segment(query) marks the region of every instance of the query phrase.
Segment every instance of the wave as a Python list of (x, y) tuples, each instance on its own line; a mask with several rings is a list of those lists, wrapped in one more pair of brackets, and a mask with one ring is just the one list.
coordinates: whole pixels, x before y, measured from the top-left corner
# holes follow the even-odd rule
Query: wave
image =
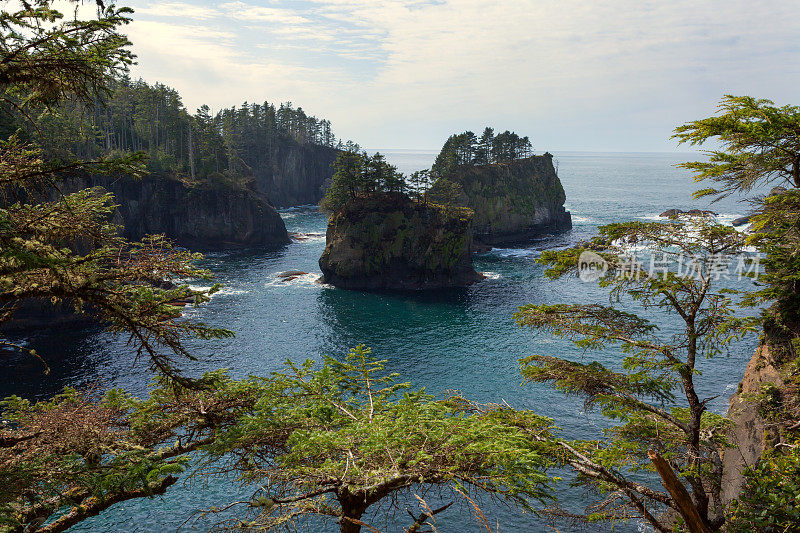
[[(222, 286), (218, 291), (211, 295), (211, 298), (222, 296), (229, 296), (246, 294), (250, 291), (242, 289), (237, 289), (232, 287), (226, 286)], [(212, 286), (201, 286), (189, 284), (188, 285), (190, 289), (196, 291), (204, 291), (209, 290)]]
[(276, 273), (269, 277), (271, 278), (263, 285), (268, 288), (272, 288), (294, 286), (298, 286), (315, 287), (320, 286), (319, 281), (321, 277), (321, 273), (306, 273), (295, 276), (281, 276), (282, 273)]
[(307, 233), (298, 232), (290, 233), (289, 235), (294, 243), (299, 243), (318, 242), (325, 241), (326, 237), (326, 233), (311, 232)]
[(491, 272), (487, 271), (485, 272), (481, 272), (481, 273), (486, 279), (495, 280), (499, 279), (503, 276), (500, 274), (495, 272)]
[(540, 253), (540, 251), (535, 249), (523, 248), (518, 249), (510, 248), (492, 248), (489, 253), (502, 257), (506, 258), (513, 257), (526, 257), (536, 255)]
[(593, 223), (593, 219), (589, 217), (576, 215), (571, 216), (573, 223), (579, 223), (583, 224), (588, 223)]

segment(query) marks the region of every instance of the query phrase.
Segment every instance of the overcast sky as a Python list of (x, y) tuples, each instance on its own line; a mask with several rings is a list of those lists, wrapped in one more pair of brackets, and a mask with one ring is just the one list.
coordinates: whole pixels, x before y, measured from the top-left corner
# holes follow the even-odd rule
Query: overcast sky
[(736, 0), (705, 1), (485, 0), (390, 1), (374, 0), (259, 0), (216, 2), (156, 2), (136, 0), (134, 21), (127, 29), (139, 62), (132, 75), (178, 88), (190, 112), (205, 103), (216, 109), (248, 102), (291, 101), (311, 114), (332, 120), (335, 134), (370, 148), (438, 149), (449, 134), (488, 125), (530, 136), (537, 151), (580, 150), (615, 151), (672, 151), (671, 130), (680, 123), (712, 114), (722, 94), (747, 94), (800, 105), (800, 1)]

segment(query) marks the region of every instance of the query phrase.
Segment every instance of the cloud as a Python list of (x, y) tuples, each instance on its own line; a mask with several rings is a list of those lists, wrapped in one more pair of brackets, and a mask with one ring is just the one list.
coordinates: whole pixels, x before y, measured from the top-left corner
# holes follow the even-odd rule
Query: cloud
[(238, 20), (269, 22), (279, 24), (289, 25), (306, 24), (310, 22), (307, 18), (298, 15), (290, 10), (264, 7), (249, 4), (239, 1), (235, 1), (222, 4), (220, 6), (228, 16)]
[[(206, 101), (217, 107), (243, 100), (289, 98), (333, 120), (336, 130), (369, 146), (436, 147), (449, 132), (468, 127), (476, 130), (487, 123), (516, 128), (558, 148), (647, 148), (667, 147), (669, 132), (678, 122), (711, 113), (723, 92), (748, 93), (780, 99), (795, 97), (794, 89), (800, 81), (800, 7), (796, 2), (779, 0), (760, 10), (752, 1), (626, 0), (599, 3), (580, 0), (518, 0), (510, 3), (485, 0), (402, 1), (398, 0), (310, 0), (305, 2), (240, 0), (217, 5), (173, 3), (148, 4), (138, 11), (131, 33), (145, 73), (155, 80), (167, 75), (193, 106)], [(202, 67), (212, 72), (199, 86), (195, 70)], [(189, 23), (171, 20), (182, 11)]]
[(186, 18), (198, 20), (208, 20), (216, 18), (220, 16), (221, 12), (214, 8), (181, 2), (166, 2), (150, 4), (136, 9), (136, 14), (144, 14), (156, 17), (173, 17)]

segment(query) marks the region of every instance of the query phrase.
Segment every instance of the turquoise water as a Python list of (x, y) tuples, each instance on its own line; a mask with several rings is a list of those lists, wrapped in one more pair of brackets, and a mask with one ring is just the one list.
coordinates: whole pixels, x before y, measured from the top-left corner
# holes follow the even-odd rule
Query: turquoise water
[[(314, 283), (319, 274), (318, 259), (324, 247), (325, 217), (312, 208), (295, 208), (281, 212), (288, 229), (310, 237), (275, 251), (251, 250), (207, 255), (207, 265), (226, 287), (206, 306), (188, 312), (208, 322), (231, 328), (237, 333), (236, 339), (191, 345), (200, 362), (186, 367), (189, 374), (224, 367), (237, 377), (280, 370), (285, 359), (319, 358), (323, 354), (340, 356), (360, 342), (371, 346), (375, 355), (388, 361), (388, 370), (401, 373), (403, 379), (434, 393), (457, 388), (476, 401), (496, 402), (502, 399), (515, 407), (530, 408), (555, 419), (568, 437), (590, 437), (603, 426), (595, 413), (583, 413), (581, 401), (564, 397), (544, 386), (520, 386), (517, 359), (535, 353), (582, 358), (586, 355), (564, 342), (518, 329), (510, 317), (518, 306), (528, 303), (608, 301), (604, 291), (575, 279), (548, 281), (535, 260), (542, 249), (565, 246), (592, 235), (598, 225), (615, 221), (651, 219), (668, 208), (707, 208), (709, 204), (690, 200), (694, 185), (686, 174), (672, 165), (692, 157), (688, 154), (555, 153), (575, 229), (523, 248), (499, 249), (476, 257), (476, 268), (489, 278), (469, 288), (423, 294), (380, 294), (343, 291)], [(143, 363), (135, 363), (123, 340), (95, 328), (40, 332), (25, 339), (51, 363), (51, 376), (40, 375), (36, 364), (22, 358), (12, 361), (11, 370), (0, 378), (0, 395), (14, 393), (30, 397), (45, 397), (65, 385), (121, 386), (142, 394), (150, 377)], [(236, 500), (242, 490), (224, 479), (206, 483), (179, 483), (166, 497), (152, 501), (124, 503), (75, 530), (152, 532), (174, 530), (197, 510)], [(720, 396), (710, 404), (713, 410), (723, 413), (757, 341), (752, 337), (734, 347), (730, 356), (701, 362), (703, 394)], [(551, 531), (543, 523), (529, 516), (487, 503), (484, 509), (503, 531)], [(388, 160), (407, 173), (431, 165), (435, 152), (385, 151)], [(451, 509), (439, 519), (440, 532), (479, 531), (466, 509)], [(746, 213), (746, 207), (733, 198), (712, 206), (723, 223)], [(275, 274), (288, 270), (301, 270), (311, 273), (288, 283), (280, 282)], [(383, 531), (401, 531), (407, 515), (401, 508), (399, 525), (377, 521), (374, 525)], [(612, 351), (588, 355), (614, 367), (619, 362), (619, 354)], [(579, 505), (582, 494), (564, 488), (567, 505)], [(189, 521), (181, 530), (204, 530), (209, 521)], [(666, 318), (663, 330), (668, 333), (675, 323)], [(637, 530), (634, 523), (619, 530)]]

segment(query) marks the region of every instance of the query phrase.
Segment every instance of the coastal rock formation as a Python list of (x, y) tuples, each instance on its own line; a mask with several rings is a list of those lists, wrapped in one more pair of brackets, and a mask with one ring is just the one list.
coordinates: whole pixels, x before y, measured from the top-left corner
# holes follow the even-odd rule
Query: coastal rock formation
[(302, 144), (287, 140), (280, 142), (276, 142), (267, 153), (259, 153), (245, 159), (251, 170), (256, 190), (266, 195), (275, 207), (286, 207), (313, 204), (317, 204), (323, 197), (333, 174), (332, 164), (339, 151), (330, 147), (311, 144)]
[(693, 209), (686, 211), (679, 209), (670, 209), (658, 215), (663, 218), (674, 218), (682, 215), (685, 216), (695, 216), (710, 217), (717, 216), (718, 213), (709, 210), (705, 210)]
[(226, 184), (191, 186), (175, 179), (150, 176), (138, 180), (125, 177), (94, 176), (69, 181), (67, 188), (73, 190), (89, 186), (100, 186), (113, 193), (118, 206), (118, 216), (124, 228), (123, 233), (125, 237), (136, 241), (146, 234), (165, 234), (179, 245), (199, 250), (238, 248), (253, 246), (274, 246), (286, 244), (290, 242), (283, 220), (265, 195), (249, 189)]
[(461, 165), (436, 182), (429, 192), (431, 199), (445, 200), (450, 195), (456, 205), (468, 207), (474, 211), (474, 235), (477, 242), (489, 245), (495, 245), (522, 242), (549, 233), (567, 230), (572, 227), (570, 213), (564, 209), (565, 192), (553, 166), (552, 155), (548, 154), (488, 165)]
[(324, 282), (346, 289), (368, 289), (414, 290), (466, 286), (482, 278), (472, 267), (472, 213), (469, 209), (420, 204), (401, 193), (386, 193), (370, 197), (351, 200), (331, 215), (327, 230), (326, 247), (319, 262)]
[(764, 419), (759, 408), (759, 402), (752, 399), (761, 393), (765, 385), (782, 388), (784, 384), (778, 369), (780, 365), (775, 359), (770, 345), (761, 343), (748, 364), (737, 392), (731, 399), (727, 415), (733, 424), (727, 435), (727, 439), (733, 447), (725, 449), (723, 460), (722, 496), (723, 503), (727, 504), (738, 497), (745, 481), (742, 473), (745, 467), (754, 465), (765, 450), (771, 448), (780, 439), (776, 424)]

